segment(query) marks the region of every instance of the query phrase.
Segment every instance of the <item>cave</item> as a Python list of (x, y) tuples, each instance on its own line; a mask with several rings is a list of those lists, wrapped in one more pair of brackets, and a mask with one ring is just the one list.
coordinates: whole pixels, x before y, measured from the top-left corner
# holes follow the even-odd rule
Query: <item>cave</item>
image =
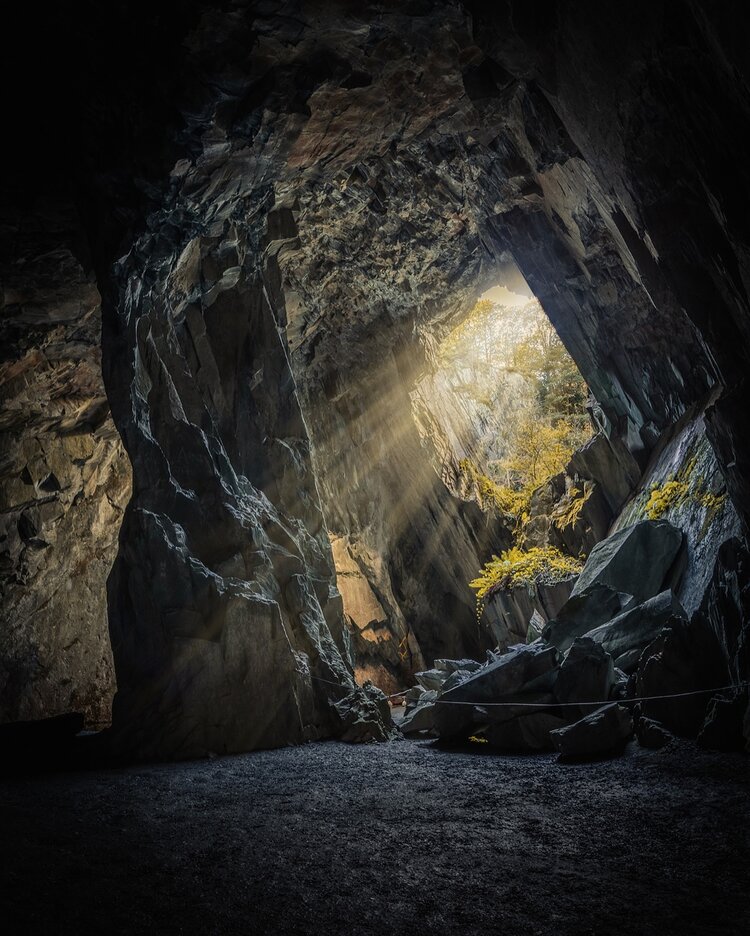
[[(750, 194), (744, 139), (750, 127), (749, 19), (741, 4), (670, 0), (623, 4), (457, 0), (227, 0), (99, 5), (87, 2), (5, 11), (12, 48), (4, 59), (8, 167), (0, 190), (2, 301), (0, 377), (0, 729), (5, 860), (13, 885), (3, 902), (10, 932), (444, 932), (746, 932), (748, 851), (750, 434), (747, 383), (750, 360)], [(555, 454), (542, 472), (523, 472), (506, 454), (530, 388), (517, 363), (498, 362), (498, 332), (485, 339), (484, 407), (448, 395), (458, 367), (444, 349), (497, 297), (521, 335), (539, 320), (571, 375), (576, 409), (529, 409), (528, 425), (547, 429)]]

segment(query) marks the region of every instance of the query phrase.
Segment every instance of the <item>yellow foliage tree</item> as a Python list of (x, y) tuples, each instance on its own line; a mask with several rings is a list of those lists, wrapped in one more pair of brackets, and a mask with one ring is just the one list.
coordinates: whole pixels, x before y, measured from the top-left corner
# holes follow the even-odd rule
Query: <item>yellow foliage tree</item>
[(522, 420), (515, 435), (512, 454), (502, 463), (512, 483), (523, 489), (535, 489), (564, 468), (573, 453), (572, 437), (575, 431), (567, 420), (559, 419), (555, 425), (536, 414)]

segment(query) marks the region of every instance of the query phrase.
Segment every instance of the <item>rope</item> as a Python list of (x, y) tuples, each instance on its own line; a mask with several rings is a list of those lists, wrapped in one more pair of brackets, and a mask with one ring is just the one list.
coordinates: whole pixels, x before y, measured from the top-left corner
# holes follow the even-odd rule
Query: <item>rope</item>
[(562, 702), (531, 702), (517, 701), (495, 702), (477, 702), (437, 699), (435, 704), (450, 705), (468, 705), (480, 707), (514, 707), (523, 706), (527, 707), (552, 708), (592, 706), (602, 706), (615, 703), (626, 705), (642, 702), (667, 700), (740, 689), (749, 686), (750, 681), (721, 687), (660, 695), (634, 697), (619, 699), (610, 699), (602, 701)]
[[(595, 706), (599, 707), (613, 703), (630, 704), (641, 702), (668, 700), (741, 689), (750, 686), (750, 680), (735, 684), (731, 684), (726, 686), (668, 694), (649, 696), (643, 696), (620, 699), (609, 699), (601, 701), (563, 702), (534, 702), (514, 701), (492, 702), (460, 701), (437, 699), (435, 704), (446, 705), (466, 705), (482, 707), (508, 707), (555, 708)], [(349, 693), (360, 687), (348, 687), (310, 674), (311, 679), (333, 686)], [(411, 690), (407, 689), (400, 692), (387, 695), (386, 699), (398, 698), (405, 695)]]
[[(348, 686), (333, 682), (311, 674), (299, 674), (302, 675), (309, 675), (311, 679), (329, 685), (333, 686), (343, 691), (350, 693), (356, 689), (362, 687), (356, 684), (353, 686)], [(396, 698), (407, 694), (411, 689), (407, 689), (384, 697), (388, 699)]]

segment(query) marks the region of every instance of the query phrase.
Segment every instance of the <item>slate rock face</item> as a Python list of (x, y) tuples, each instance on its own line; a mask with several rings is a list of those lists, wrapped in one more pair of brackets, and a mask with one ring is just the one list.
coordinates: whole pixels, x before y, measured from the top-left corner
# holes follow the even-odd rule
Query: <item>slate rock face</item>
[[(637, 671), (636, 694), (640, 696), (664, 696), (718, 688), (728, 683), (728, 672), (717, 641), (700, 616), (694, 616), (689, 622), (682, 619), (672, 619), (659, 635), (643, 652)], [(644, 715), (660, 722), (672, 733), (685, 737), (696, 737), (704, 718), (711, 693), (707, 693), (673, 699), (667, 698), (642, 703)]]
[(665, 520), (654, 521), (644, 520), (609, 537), (596, 545), (590, 554), (573, 590), (571, 597), (576, 597), (594, 585), (604, 585), (614, 590), (631, 594), (636, 602), (640, 603), (654, 596), (659, 592), (676, 558), (682, 543), (682, 532)]
[(602, 583), (595, 583), (569, 599), (554, 618), (543, 628), (541, 636), (544, 641), (553, 645), (563, 652), (569, 649), (577, 637), (581, 637), (612, 620), (634, 604), (632, 595), (617, 591)]
[(666, 590), (619, 615), (609, 622), (589, 632), (587, 636), (602, 646), (605, 651), (616, 658), (636, 650), (642, 650), (657, 636), (670, 620), (682, 618), (686, 618), (684, 611), (671, 590)]
[(464, 737), (478, 719), (475, 708), (483, 703), (504, 702), (513, 702), (517, 696), (529, 692), (550, 690), (555, 681), (560, 657), (556, 648), (538, 644), (512, 648), (471, 675), (459, 685), (443, 693), (436, 702), (435, 726), (441, 738), (450, 739)]
[(534, 614), (542, 627), (550, 620), (557, 616), (568, 600), (575, 583), (575, 576), (553, 584), (536, 583), (531, 589), (524, 585), (520, 585), (512, 589), (497, 590), (484, 601), (483, 620), (487, 621), (499, 647), (503, 648), (519, 641), (528, 640), (529, 624)]
[[(117, 679), (116, 730), (133, 751), (177, 756), (322, 736), (334, 731), (329, 701), (352, 687), (327, 530), (354, 538), (375, 561), (368, 575), (411, 672), (441, 656), (478, 656), (492, 641), (488, 629), (477, 631), (465, 585), (498, 534), (451, 495), (432, 469), (410, 411), (410, 392), (430, 364), (433, 339), (458, 322), (509, 255), (539, 298), (599, 402), (602, 428), (642, 466), (662, 433), (714, 392), (706, 428), (730, 493), (744, 521), (750, 514), (747, 378), (750, 355), (745, 179), (748, 114), (744, 80), (746, 24), (741, 12), (680, 6), (679, 26), (665, 3), (606, 6), (583, 14), (571, 3), (531, 28), (522, 3), (499, 6), (412, 4), (384, 14), (380, 6), (302, 17), (294, 4), (237, 6), (223, 11), (198, 3), (138, 14), (119, 9), (105, 48), (81, 11), (60, 10), (19, 34), (20, 60), (40, 59), (20, 47), (63, 29), (70, 46), (48, 41), (50, 81), (66, 108), (38, 110), (19, 98), (15, 188), (2, 202), (23, 205), (17, 228), (28, 229), (41, 179), (47, 204), (79, 204), (85, 217), (74, 255), (89, 254), (104, 312), (103, 366), (113, 417), (133, 467), (133, 499), (127, 510), (108, 594)], [(663, 588), (657, 574), (675, 543), (666, 535), (639, 554), (648, 598)], [(15, 362), (40, 342), (32, 315), (16, 322), (11, 339)], [(74, 351), (76, 329), (88, 322), (86, 303), (61, 303), (69, 322), (64, 354)], [(32, 559), (40, 521), (36, 505), (16, 530)], [(44, 215), (52, 254), (70, 240)], [(49, 159), (49, 142), (74, 132), (75, 144)], [(23, 484), (29, 460), (15, 459), (6, 481)], [(15, 268), (25, 289), (39, 280), (32, 266)], [(13, 687), (9, 707), (24, 708)]]
[(117, 552), (119, 528), (131, 487), (131, 467), (110, 415), (102, 379), (100, 298), (93, 274), (80, 255), (81, 218), (71, 205), (64, 203), (40, 207), (30, 214), (0, 208), (0, 279), (2, 283), (2, 315), (0, 319), (0, 648), (0, 722), (43, 718), (75, 710), (82, 712), (91, 728), (109, 724), (115, 679), (107, 625), (106, 580)]
[(603, 707), (585, 716), (573, 724), (553, 730), (551, 736), (554, 747), (563, 757), (588, 757), (611, 753), (621, 747), (633, 733), (633, 720), (627, 709), (616, 703)]
[(164, 233), (146, 234), (117, 270), (122, 295), (108, 376), (109, 393), (124, 404), (115, 409), (120, 428), (132, 457), (134, 486), (121, 531), (121, 548), (109, 580), (110, 625), (118, 682), (114, 713), (116, 745), (153, 756), (182, 757), (271, 746), (329, 735), (334, 727), (327, 699), (338, 686), (354, 688), (344, 656), (340, 599), (333, 588), (332, 558), (310, 464), (309, 445), (278, 323), (254, 255), (260, 232), (214, 213), (212, 234), (170, 244)]
[(590, 637), (576, 639), (566, 654), (561, 666), (555, 685), (554, 693), (557, 700), (562, 703), (607, 701), (615, 682), (615, 676), (612, 658), (601, 645)]
[(491, 724), (483, 734), (491, 747), (510, 752), (529, 753), (554, 749), (551, 732), (567, 725), (565, 719), (550, 712), (532, 712), (505, 721)]

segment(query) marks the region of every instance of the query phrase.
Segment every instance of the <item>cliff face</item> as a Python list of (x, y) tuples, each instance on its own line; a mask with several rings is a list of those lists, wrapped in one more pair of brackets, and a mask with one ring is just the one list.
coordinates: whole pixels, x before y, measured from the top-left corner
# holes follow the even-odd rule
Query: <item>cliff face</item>
[(108, 723), (115, 686), (108, 630), (105, 581), (117, 551), (117, 537), (123, 511), (130, 495), (130, 465), (111, 418), (102, 381), (100, 299), (93, 277), (85, 272), (76, 253), (81, 251), (80, 217), (65, 203), (41, 206), (31, 215), (7, 210), (3, 217), (3, 291), (0, 378), (0, 603), (0, 720), (36, 718), (71, 709), (82, 711), (90, 724)]
[[(113, 417), (133, 467), (133, 489), (109, 586), (110, 623), (118, 686), (114, 723), (123, 748), (149, 754), (181, 755), (287, 743), (337, 731), (329, 703), (351, 686), (349, 648), (381, 611), (382, 673), (395, 681), (434, 656), (480, 652), (493, 638), (476, 624), (465, 584), (487, 551), (503, 546), (503, 534), (447, 491), (420, 440), (409, 394), (429, 370), (430, 342), (460, 320), (510, 257), (542, 303), (601, 406), (609, 433), (644, 465), (658, 438), (690, 407), (716, 394), (706, 422), (719, 467), (742, 518), (750, 511), (750, 472), (744, 376), (750, 356), (746, 158), (737, 143), (749, 121), (738, 22), (691, 4), (632, 4), (622, 12), (592, 4), (423, 5), (234, 4), (219, 11), (196, 2), (125, 17), (104, 50), (95, 12), (83, 4), (74, 23), (57, 23), (79, 70), (60, 70), (62, 89), (79, 156), (56, 166), (47, 188), (72, 182), (92, 263), (84, 262), (87, 300), (68, 310), (60, 359), (71, 360), (95, 302), (94, 270), (104, 309), (103, 370)], [(38, 520), (21, 519), (26, 504), (49, 511), (41, 486), (58, 470), (25, 451), (36, 430), (31, 402), (18, 409), (5, 484), (9, 576), (15, 576), (16, 630), (51, 632), (51, 618), (30, 615), (50, 589), (43, 577), (70, 577), (76, 551), (102, 557), (90, 580), (102, 608), (102, 579), (112, 555), (113, 512), (82, 539), (90, 511), (118, 511), (127, 498), (125, 458), (110, 430), (94, 366), (86, 391), (101, 406), (66, 457), (76, 470), (59, 528), (77, 548), (39, 554)], [(349, 599), (361, 622), (346, 625), (328, 533), (341, 539), (366, 588)], [(14, 324), (6, 361), (22, 369), (28, 350), (50, 347), (23, 315)], [(40, 570), (38, 587), (18, 574), (19, 536)], [(26, 119), (35, 157), (19, 174), (30, 191), (39, 169), (38, 127)], [(66, 236), (47, 217), (39, 224), (53, 251), (65, 251)], [(50, 613), (58, 620), (94, 619), (71, 602)], [(12, 274), (30, 290), (43, 273), (16, 263)], [(7, 713), (25, 712), (18, 690), (10, 690)], [(39, 708), (55, 709), (60, 698), (45, 688)], [(57, 445), (71, 447), (66, 432), (44, 428)], [(52, 289), (63, 290), (70, 268), (52, 274)], [(63, 132), (61, 115), (49, 112), (49, 130)], [(90, 330), (85, 358), (95, 363), (95, 336)], [(21, 199), (23, 226), (32, 214)], [(52, 320), (65, 305), (56, 295)], [(35, 641), (13, 636), (15, 648)]]

